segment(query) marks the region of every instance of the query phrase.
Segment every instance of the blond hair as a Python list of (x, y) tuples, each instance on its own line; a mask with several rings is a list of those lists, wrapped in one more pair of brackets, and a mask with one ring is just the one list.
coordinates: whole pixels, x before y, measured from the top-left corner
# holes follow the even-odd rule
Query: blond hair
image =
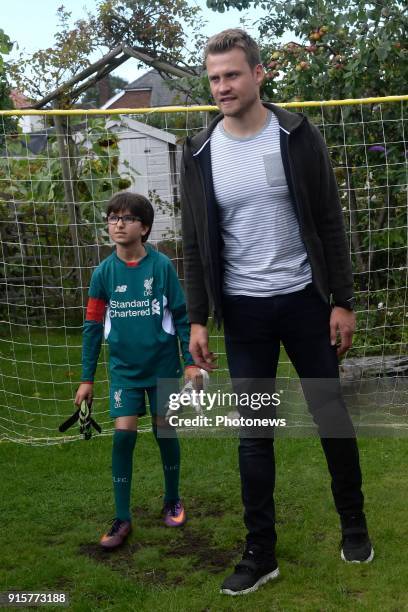
[(254, 39), (242, 29), (237, 28), (233, 29), (227, 29), (210, 37), (208, 40), (204, 50), (204, 64), (206, 61), (209, 54), (218, 54), (226, 52), (234, 48), (239, 48), (244, 51), (247, 61), (250, 67), (253, 68), (262, 63), (261, 60), (259, 48)]

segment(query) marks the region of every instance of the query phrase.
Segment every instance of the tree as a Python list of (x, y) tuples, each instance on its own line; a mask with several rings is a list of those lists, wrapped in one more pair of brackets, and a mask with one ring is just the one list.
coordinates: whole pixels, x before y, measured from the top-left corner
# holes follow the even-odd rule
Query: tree
[(0, 31), (0, 109), (8, 109), (12, 108), (10, 97), (10, 86), (8, 82), (6, 71), (6, 66), (2, 55), (7, 55), (11, 50), (13, 46), (9, 38), (1, 28)]
[[(38, 296), (38, 282), (42, 286), (50, 312), (49, 316), (59, 316), (58, 307), (62, 302), (71, 308), (75, 305), (86, 303), (84, 294), (89, 282), (90, 269), (98, 264), (98, 248), (110, 242), (105, 227), (105, 205), (114, 192), (131, 187), (130, 172), (120, 172), (118, 135), (108, 130), (103, 118), (92, 118), (85, 124), (77, 120), (70, 127), (74, 133), (70, 146), (70, 170), (75, 178), (71, 185), (72, 193), (71, 201), (66, 201), (66, 184), (58, 140), (59, 134), (49, 129), (45, 150), (38, 155), (32, 153), (28, 147), (30, 139), (21, 139), (15, 134), (7, 136), (7, 155), (0, 158), (0, 173), (3, 178), (0, 188), (0, 215), (2, 220), (0, 235), (3, 251), (3, 256), (8, 263), (4, 271), (10, 284), (8, 288), (17, 302), (34, 303)], [(76, 237), (72, 235), (72, 208), (76, 225)], [(80, 319), (83, 313), (74, 309)]]
[[(80, 100), (82, 105), (89, 104), (96, 108), (100, 108), (104, 102), (101, 99), (101, 94), (99, 85), (101, 81), (96, 85), (88, 88)], [(112, 96), (121, 91), (128, 85), (128, 81), (118, 76), (114, 75), (107, 75), (103, 81), (106, 80), (109, 88), (110, 96)]]
[(251, 7), (251, 5), (255, 7), (260, 5), (261, 7), (266, 9), (271, 7), (267, 3), (261, 0), (207, 0), (207, 7), (216, 11), (224, 13), (225, 9), (234, 8), (240, 10), (247, 9)]
[[(10, 96), (10, 86), (7, 74), (7, 63), (3, 60), (3, 55), (8, 55), (12, 48), (13, 44), (1, 28), (0, 31), (0, 109), (6, 110), (14, 108)], [(15, 121), (11, 118), (7, 117), (3, 117), (1, 121), (0, 144), (3, 142), (4, 134), (15, 129), (16, 125)]]
[[(80, 20), (76, 22), (75, 27), (71, 29), (69, 24), (71, 13), (65, 10), (64, 6), (60, 6), (57, 12), (59, 23), (59, 28), (55, 35), (55, 43), (53, 47), (39, 50), (28, 56), (22, 52), (17, 60), (10, 65), (11, 75), (19, 90), (23, 92), (32, 100), (41, 98), (90, 65), (90, 55), (96, 48), (95, 36), (86, 20)], [(59, 101), (59, 107), (70, 106), (72, 102), (67, 91), (68, 97)]]
[[(364, 0), (321, 0), (299, 1), (278, 0), (268, 4), (268, 15), (258, 22), (263, 58), (268, 69), (265, 91), (269, 97), (276, 96), (285, 101), (295, 98), (306, 99), (321, 99), (378, 96), (402, 93), (406, 85), (405, 62), (408, 52), (405, 36), (408, 24), (405, 3), (401, 0), (379, 0), (368, 2)], [(241, 10), (250, 6), (266, 8), (266, 3), (259, 0), (207, 0), (207, 5), (215, 10), (234, 8)], [(279, 41), (283, 35), (291, 32), (296, 35), (295, 41), (282, 45)]]
[(98, 5), (96, 15), (89, 20), (90, 25), (94, 31), (98, 33), (97, 39), (99, 43), (110, 48), (123, 42), (130, 46), (150, 53), (153, 57), (165, 59), (170, 62), (183, 63), (185, 58), (185, 49), (187, 41), (187, 28), (195, 26), (201, 9), (197, 6), (190, 6), (186, 0), (101, 0)]
[[(32, 99), (42, 98), (89, 66), (91, 54), (97, 50), (111, 50), (119, 44), (124, 43), (157, 59), (163, 59), (173, 63), (185, 63), (186, 28), (196, 26), (200, 9), (196, 7), (189, 7), (187, 0), (99, 0), (95, 14), (88, 13), (87, 18), (76, 21), (74, 27), (70, 27), (71, 13), (62, 6), (57, 11), (59, 26), (55, 38), (55, 43), (52, 47), (38, 51), (28, 56), (21, 54), (19, 58), (12, 66), (12, 76), (18, 87)], [(73, 101), (68, 90), (65, 97), (61, 96), (59, 100), (59, 107), (69, 107)]]

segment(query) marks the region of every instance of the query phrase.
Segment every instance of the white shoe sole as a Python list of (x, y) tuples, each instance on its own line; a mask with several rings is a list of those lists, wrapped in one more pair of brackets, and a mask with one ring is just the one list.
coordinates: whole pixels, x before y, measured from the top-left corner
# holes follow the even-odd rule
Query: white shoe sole
[(243, 590), (239, 591), (233, 591), (229, 589), (221, 589), (220, 592), (221, 594), (232, 595), (230, 596), (244, 595), (249, 593), (254, 592), (261, 586), (267, 582), (278, 577), (279, 575), (279, 570), (277, 567), (276, 570), (265, 575), (260, 578), (253, 586)]
[(372, 546), (371, 551), (369, 557), (363, 561), (355, 560), (351, 560), (346, 559), (342, 548), (341, 553), (341, 558), (344, 562), (349, 563), (355, 563), (359, 564), (364, 563), (369, 563), (373, 560), (374, 556), (374, 550)]

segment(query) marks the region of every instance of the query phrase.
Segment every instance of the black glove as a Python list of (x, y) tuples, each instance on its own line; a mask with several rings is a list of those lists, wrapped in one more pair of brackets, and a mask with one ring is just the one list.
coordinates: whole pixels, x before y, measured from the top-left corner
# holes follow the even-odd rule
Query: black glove
[(95, 429), (101, 434), (101, 428), (91, 416), (92, 401), (89, 405), (85, 400), (83, 400), (80, 407), (76, 410), (72, 416), (59, 426), (59, 430), (62, 434), (79, 420), (80, 430), (80, 434), (83, 435), (85, 440), (89, 440), (92, 434), (91, 425)]

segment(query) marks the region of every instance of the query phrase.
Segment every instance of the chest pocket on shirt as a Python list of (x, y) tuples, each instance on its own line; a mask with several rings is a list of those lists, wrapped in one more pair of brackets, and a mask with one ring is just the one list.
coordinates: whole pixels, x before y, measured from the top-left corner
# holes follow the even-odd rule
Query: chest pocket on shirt
[(286, 178), (282, 162), (280, 151), (272, 153), (263, 155), (264, 166), (265, 170), (266, 178), (268, 185), (272, 187), (277, 187), (286, 185)]

